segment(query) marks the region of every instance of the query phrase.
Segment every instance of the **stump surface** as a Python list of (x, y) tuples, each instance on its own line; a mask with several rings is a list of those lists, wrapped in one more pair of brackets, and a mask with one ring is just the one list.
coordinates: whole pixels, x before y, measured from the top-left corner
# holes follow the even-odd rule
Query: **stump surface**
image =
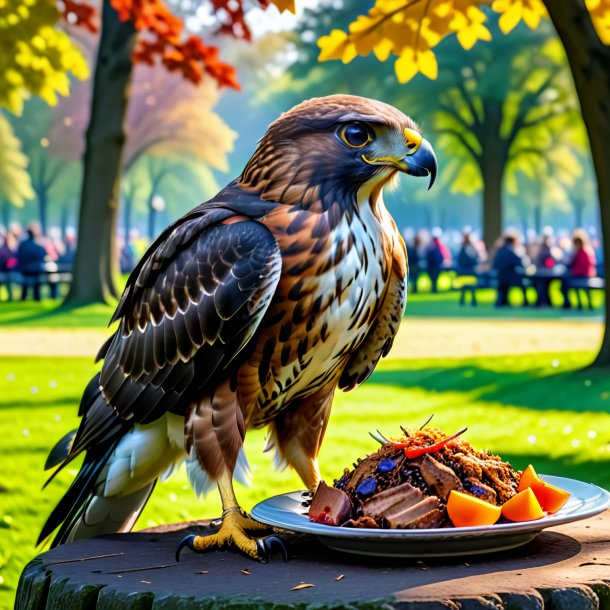
[[(309, 536), (284, 535), (292, 559), (285, 565), (277, 555), (265, 566), (231, 553), (196, 555), (184, 550), (180, 563), (174, 563), (174, 550), (179, 539), (187, 532), (211, 532), (208, 522), (174, 525), (141, 532), (78, 541), (43, 553), (27, 565), (20, 580), (16, 605), (17, 610), (60, 609), (160, 609), (211, 608), (215, 609), (250, 608), (382, 608), (386, 610), (481, 609), (543, 608), (573, 610), (610, 609), (610, 510), (597, 517), (547, 530), (530, 543), (519, 548), (498, 553), (455, 558), (416, 560), (353, 556), (330, 551)], [(300, 584), (315, 585), (292, 590)]]

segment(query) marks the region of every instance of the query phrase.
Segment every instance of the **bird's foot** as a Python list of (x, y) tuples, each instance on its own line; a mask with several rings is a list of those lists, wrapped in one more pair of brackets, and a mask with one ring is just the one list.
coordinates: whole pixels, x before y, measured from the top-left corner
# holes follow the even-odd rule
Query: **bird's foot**
[(270, 536), (258, 539), (249, 537), (246, 531), (255, 532), (269, 531), (271, 528), (255, 520), (236, 507), (226, 510), (218, 533), (205, 536), (200, 536), (191, 534), (184, 537), (179, 543), (176, 550), (176, 561), (179, 561), (180, 554), (183, 548), (187, 547), (195, 553), (206, 553), (219, 550), (235, 550), (252, 559), (267, 563), (274, 549), (278, 549), (282, 554), (285, 562), (288, 558), (287, 550), (283, 542), (275, 536)]

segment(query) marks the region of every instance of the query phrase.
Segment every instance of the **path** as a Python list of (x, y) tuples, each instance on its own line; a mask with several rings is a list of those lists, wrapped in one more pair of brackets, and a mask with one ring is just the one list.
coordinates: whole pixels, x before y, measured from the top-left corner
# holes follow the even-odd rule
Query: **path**
[[(546, 320), (486, 320), (431, 318), (407, 318), (403, 323), (391, 354), (393, 358), (459, 357), (573, 351), (594, 351), (601, 342), (603, 327), (599, 322), (550, 321)], [(0, 356), (69, 356), (93, 358), (108, 335), (107, 329), (52, 329), (30, 328), (0, 328)]]

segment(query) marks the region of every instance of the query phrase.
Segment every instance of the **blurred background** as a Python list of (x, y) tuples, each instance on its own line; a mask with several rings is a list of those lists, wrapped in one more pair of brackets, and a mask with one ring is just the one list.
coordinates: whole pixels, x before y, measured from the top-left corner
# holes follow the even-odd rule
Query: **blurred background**
[[(396, 106), (416, 120), (437, 153), (440, 171), (436, 185), (430, 190), (406, 176), (384, 199), (405, 239), (410, 261), (409, 304), (394, 350), (362, 388), (337, 397), (321, 459), (322, 474), (331, 481), (357, 458), (376, 446), (366, 433), (375, 428), (391, 436), (400, 426), (418, 426), (430, 416), (447, 434), (467, 425), (469, 441), (506, 457), (519, 469), (532, 462), (540, 472), (580, 478), (610, 488), (610, 351), (604, 342), (606, 292), (600, 200), (589, 139), (564, 46), (550, 20), (543, 18), (534, 30), (521, 21), (505, 36), (504, 14), (483, 9), (490, 38), (466, 50), (463, 40), (450, 35), (434, 48), (439, 74), (433, 80), (420, 73), (402, 84), (392, 61), (370, 55), (349, 61), (320, 62), (317, 41), (336, 27), (344, 29), (375, 3), (340, 0), (297, 0), (296, 15), (264, 2), (170, 0), (153, 14), (136, 17), (138, 2), (29, 2), (0, 6), (1, 73), (0, 104), (0, 529), (0, 607), (11, 607), (21, 568), (37, 553), (34, 544), (42, 523), (70, 481), (69, 471), (42, 492), (44, 459), (54, 442), (77, 423), (77, 408), (84, 386), (98, 367), (92, 359), (110, 331), (107, 326), (126, 278), (153, 239), (172, 222), (239, 175), (271, 120), (303, 99), (339, 92), (372, 97)], [(157, 489), (137, 527), (218, 515), (217, 499), (195, 499), (181, 471)], [(276, 472), (263, 452), (264, 433), (251, 433), (246, 444), (255, 482), (239, 496), (247, 509), (267, 496), (301, 487), (294, 473)]]

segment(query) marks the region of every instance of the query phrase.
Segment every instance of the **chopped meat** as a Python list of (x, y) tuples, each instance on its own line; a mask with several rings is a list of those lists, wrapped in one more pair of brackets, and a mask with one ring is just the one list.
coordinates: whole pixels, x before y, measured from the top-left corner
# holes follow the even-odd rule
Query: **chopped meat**
[(362, 516), (357, 519), (350, 519), (343, 524), (343, 527), (350, 528), (375, 529), (379, 529), (379, 526), (376, 520), (370, 517), (366, 516)]
[(422, 529), (439, 528), (444, 526), (446, 521), (446, 515), (445, 511), (437, 509), (433, 509), (420, 517), (412, 521), (406, 526), (400, 526), (404, 528), (408, 527), (410, 529)]
[(437, 496), (428, 496), (415, 504), (407, 508), (396, 507), (392, 509), (385, 514), (385, 519), (391, 528), (413, 528), (413, 524), (429, 513), (436, 510), (440, 512), (440, 502)]
[(397, 487), (388, 489), (377, 494), (371, 499), (366, 501), (361, 508), (364, 515), (374, 517), (386, 517), (391, 514), (405, 510), (413, 506), (419, 502), (424, 498), (424, 494), (419, 490), (408, 483), (405, 483)]
[(462, 488), (461, 482), (452, 469), (438, 461), (429, 455), (425, 455), (421, 462), (420, 469), (422, 475), (428, 486), (435, 489), (437, 494), (446, 501), (451, 490)]
[(339, 525), (346, 521), (350, 516), (352, 508), (351, 502), (348, 495), (344, 492), (329, 486), (323, 481), (318, 486), (309, 510), (309, 517), (311, 520), (329, 525)]

